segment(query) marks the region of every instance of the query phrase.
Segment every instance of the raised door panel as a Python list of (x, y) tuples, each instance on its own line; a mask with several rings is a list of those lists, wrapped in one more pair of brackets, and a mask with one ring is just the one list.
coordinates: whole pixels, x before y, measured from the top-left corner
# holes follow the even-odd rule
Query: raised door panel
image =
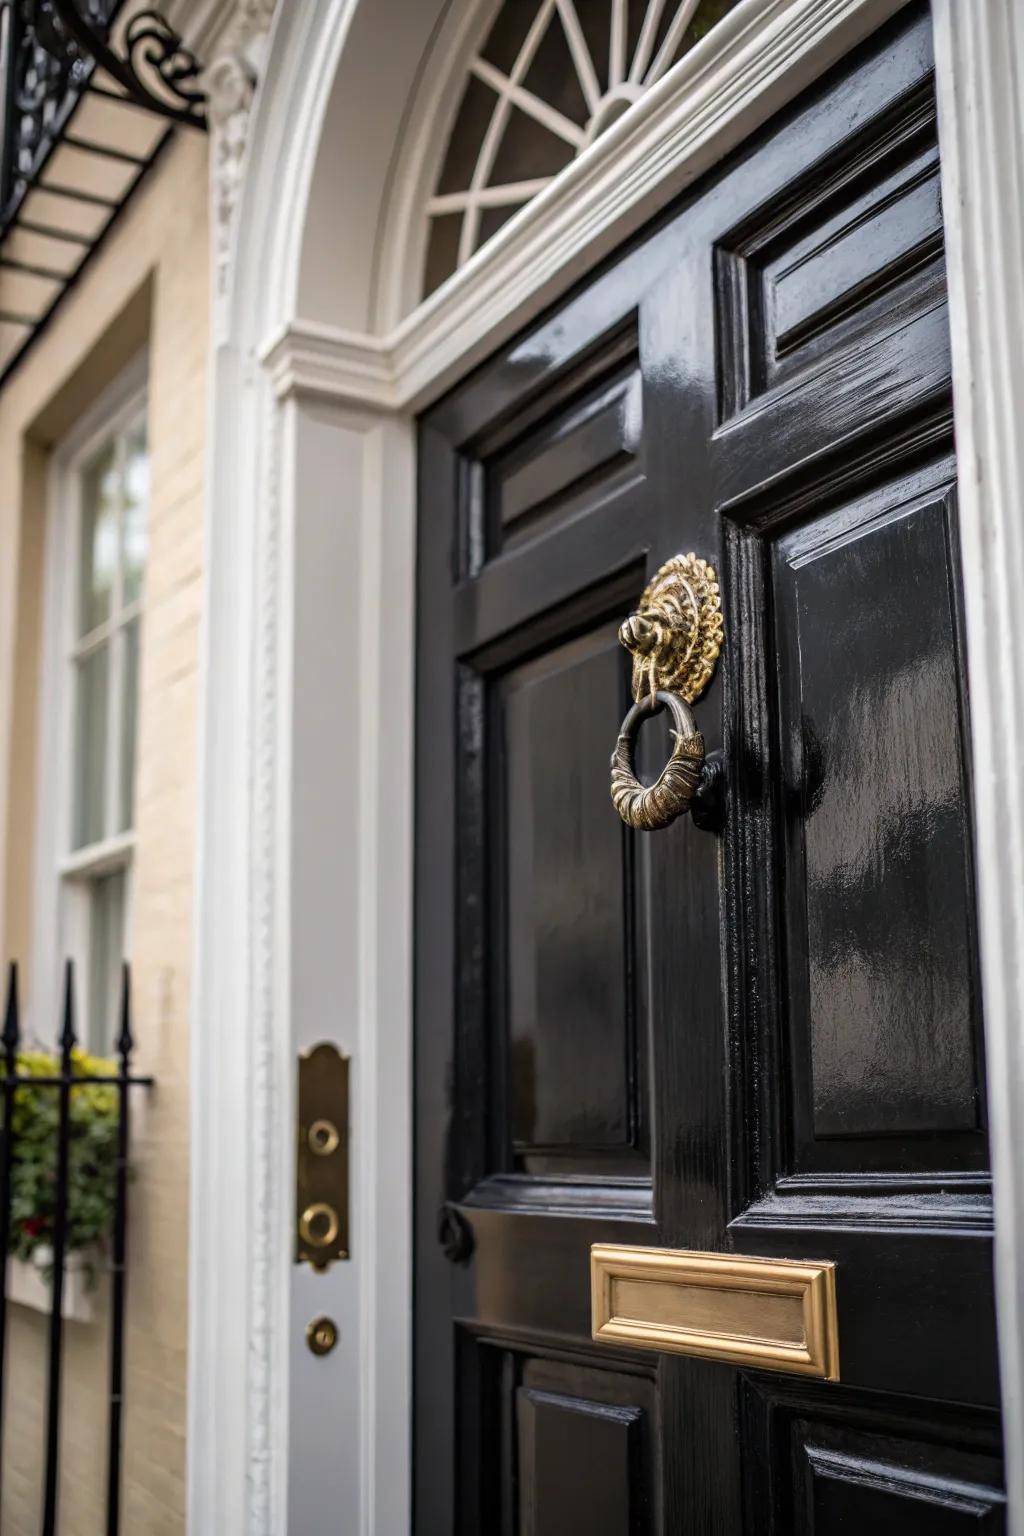
[(851, 472), (857, 465), (857, 442), (888, 434), (893, 416), (925, 412), (948, 398), (950, 362), (930, 26), (920, 24), (894, 58), (854, 72), (823, 107), (823, 119), (848, 115), (849, 128), (835, 121), (836, 137), (826, 148), (818, 137), (792, 142), (788, 165), (781, 157), (784, 134), (760, 156), (765, 170), (759, 185), (751, 178), (754, 205), (739, 222), (714, 237), (717, 347), (716, 505), (743, 522), (761, 517), (763, 497), (794, 496), (801, 479), (813, 478), (822, 459), (842, 453)]
[(916, 476), (853, 499), (774, 541), (771, 553), (782, 812), (784, 823), (785, 932), (794, 1172), (935, 1170), (984, 1165), (978, 1051), (980, 1037), (974, 958), (974, 915), (966, 777), (965, 702), (957, 614), (956, 528), (951, 484), (924, 487)]
[(628, 703), (628, 666), (616, 638), (615, 616), (635, 592), (639, 578), (628, 574), (567, 603), (540, 626), (528, 623), (459, 661), (456, 670), (460, 735), (456, 788), (459, 886), (458, 987), (462, 1066), (483, 1090), (465, 1108), (479, 1123), (463, 1195), (472, 1206), (500, 1203), (565, 1206), (554, 1187), (569, 1182), (588, 1208), (650, 1201), (647, 985), (642, 939), (646, 918), (635, 841), (609, 812), (608, 749)]
[(643, 1411), (636, 1405), (617, 1405), (523, 1387), (517, 1394), (519, 1440), (520, 1530), (523, 1536), (561, 1536), (567, 1529), (621, 1536), (651, 1530), (651, 1521), (643, 1515), (644, 1505), (650, 1512), (651, 1490), (640, 1483), (639, 1466), (645, 1427)]
[(536, 407), (519, 413), (478, 448), (483, 485), (478, 556), (488, 559), (517, 547), (587, 508), (587, 503), (639, 477), (643, 426), (642, 391), (635, 317), (606, 337), (577, 364), (561, 389), (553, 393), (538, 421)]
[[(945, 288), (941, 197), (933, 93), (925, 54), (913, 61), (906, 91), (895, 101), (883, 102), (877, 115), (789, 185), (784, 201), (765, 204), (715, 245), (719, 285), (727, 311), (720, 382), (722, 419), (736, 416), (761, 396), (771, 408), (789, 395), (788, 382), (817, 367), (831, 368), (843, 348), (881, 342), (886, 331), (899, 333), (920, 314), (944, 302)], [(855, 365), (849, 370), (854, 380), (861, 370)]]
[(812, 1441), (805, 1446), (804, 1511), (807, 1525), (794, 1527), (808, 1536), (831, 1536), (835, 1533), (870, 1529), (877, 1536), (963, 1536), (1004, 1531), (1002, 1500), (998, 1490), (951, 1476), (948, 1465), (927, 1471), (907, 1464), (908, 1447), (897, 1444), (891, 1448), (892, 1460), (877, 1460), (866, 1456), (831, 1450)]
[(843, 1536), (870, 1531), (881, 1536), (960, 1536), (960, 1532), (1000, 1536), (1005, 1530), (1005, 1496), (1002, 1487), (998, 1425), (994, 1414), (937, 1409), (919, 1400), (905, 1404), (843, 1388), (793, 1387), (750, 1377), (740, 1382), (744, 1430), (762, 1457), (750, 1461), (747, 1493), (752, 1529), (759, 1536)]
[(641, 1171), (646, 1153), (647, 1079), (636, 945), (637, 899), (632, 841), (606, 810), (607, 740), (624, 711), (627, 692), (624, 661), (614, 624), (606, 624), (508, 671), (494, 687), (495, 733), (501, 754), (498, 820), (505, 825), (504, 878), (497, 896), (504, 920), (494, 942), (505, 954), (508, 1074), (508, 1131), (515, 1168), (528, 1172)]
[(466, 1334), (460, 1335), (460, 1432), (465, 1472), (459, 1484), (457, 1529), (494, 1536), (560, 1536), (573, 1531), (602, 1536), (656, 1536), (660, 1508), (657, 1393), (651, 1364), (620, 1366), (615, 1361), (594, 1363), (562, 1352), (557, 1355)]

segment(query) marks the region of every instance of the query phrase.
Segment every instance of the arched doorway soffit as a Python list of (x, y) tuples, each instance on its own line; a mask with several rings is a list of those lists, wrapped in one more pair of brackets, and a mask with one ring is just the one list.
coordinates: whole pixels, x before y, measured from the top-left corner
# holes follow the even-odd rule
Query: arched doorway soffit
[(298, 285), (298, 312), (304, 321), (364, 334), (388, 334), (431, 290), (472, 259), (488, 237), (585, 152), (736, 4), (736, 0), (516, 0), (348, 0), (344, 39), (322, 121), (304, 221)]
[(385, 334), (417, 300), (424, 241), (423, 206), (446, 141), (469, 54), (494, 17), (499, 0), (350, 0), (333, 8), (347, 13), (345, 34), (323, 116), (305, 210), (297, 272), (296, 312), (303, 320), (363, 334)]

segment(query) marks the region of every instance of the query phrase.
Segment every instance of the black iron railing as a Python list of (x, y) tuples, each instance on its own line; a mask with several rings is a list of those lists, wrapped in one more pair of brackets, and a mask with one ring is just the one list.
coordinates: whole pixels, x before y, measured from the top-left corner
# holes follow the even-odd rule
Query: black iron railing
[(42, 1536), (56, 1536), (60, 1457), (64, 1293), (69, 1235), (75, 1214), (70, 1180), (73, 1134), (72, 1112), (74, 1095), (83, 1089), (100, 1086), (116, 1095), (116, 1151), (112, 1179), (112, 1218), (109, 1235), (111, 1292), (106, 1536), (118, 1536), (120, 1529), (121, 1476), (130, 1116), (130, 1089), (152, 1084), (152, 1079), (132, 1073), (131, 987), (128, 966), (123, 967), (116, 1067), (104, 1074), (82, 1069), (76, 1058), (74, 966), (68, 961), (65, 970), (62, 1018), (53, 1075), (22, 1070), (22, 1048), (17, 968), (11, 965), (2, 1036), (2, 1126), (0, 1130), (0, 1231), (5, 1234), (4, 1262), (0, 1271), (0, 1487), (2, 1491), (4, 1376), (7, 1327), (7, 1273), (12, 1244), (12, 1196), (19, 1155), (17, 1116), (19, 1095), (40, 1090), (57, 1095), (55, 1170), (52, 1198), (46, 1213), (46, 1231), (52, 1250), (43, 1483)]
[[(38, 0), (0, 0), (0, 91), (3, 100), (2, 137), (0, 144), (0, 233), (6, 227), (27, 189), (34, 183), (62, 134), (96, 66), (89, 53), (68, 36), (52, 6)], [(105, 36), (124, 0), (77, 0), (84, 15)]]
[[(0, 384), (18, 363), (50, 318), (179, 124), (204, 132), (207, 126), (201, 64), (160, 10), (115, 0), (0, 0)], [(139, 111), (166, 121), (166, 131), (154, 138)]]

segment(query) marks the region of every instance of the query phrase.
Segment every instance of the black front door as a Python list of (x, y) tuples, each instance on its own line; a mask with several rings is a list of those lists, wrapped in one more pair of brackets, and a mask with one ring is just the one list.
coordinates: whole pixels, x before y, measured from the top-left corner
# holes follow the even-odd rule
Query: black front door
[[(418, 668), (415, 1425), (415, 1525), (420, 1536), (738, 1536), (989, 1532), (1003, 1530), (981, 1031), (970, 832), (969, 729), (961, 619), (949, 347), (929, 15), (916, 4), (620, 258), (440, 404), (422, 423)], [(594, 1243), (834, 1263), (839, 1380), (593, 1339), (589, 1256)], [(657, 832), (627, 831), (609, 800), (609, 759), (629, 698), (629, 663), (616, 631), (664, 560), (693, 550), (718, 569), (726, 642), (696, 722), (725, 765), (720, 829), (682, 819)], [(650, 778), (668, 751), (662, 719), (644, 726), (640, 759)]]

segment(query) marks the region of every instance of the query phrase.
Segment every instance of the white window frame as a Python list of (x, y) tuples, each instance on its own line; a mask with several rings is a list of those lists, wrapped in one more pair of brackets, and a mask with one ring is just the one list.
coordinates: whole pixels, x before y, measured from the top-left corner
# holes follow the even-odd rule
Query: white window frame
[[(75, 850), (73, 841), (76, 688), (72, 681), (76, 659), (135, 619), (142, 623), (146, 593), (83, 637), (78, 633), (83, 471), (107, 441), (128, 429), (147, 409), (147, 354), (142, 353), (128, 366), (52, 452), (47, 485), (42, 659), (37, 736), (38, 788), (32, 959), (27, 1023), (29, 1035), (50, 1046), (59, 1029), (61, 971), (66, 957), (75, 961), (77, 1022), (80, 1043), (91, 1050), (98, 1047), (88, 1013), (91, 998), (90, 885), (105, 875), (124, 871), (124, 952), (131, 951), (135, 827)], [(116, 762), (123, 646), (114, 645), (108, 687), (106, 762)], [(113, 824), (115, 801), (120, 789), (119, 773), (107, 774), (105, 827)]]

